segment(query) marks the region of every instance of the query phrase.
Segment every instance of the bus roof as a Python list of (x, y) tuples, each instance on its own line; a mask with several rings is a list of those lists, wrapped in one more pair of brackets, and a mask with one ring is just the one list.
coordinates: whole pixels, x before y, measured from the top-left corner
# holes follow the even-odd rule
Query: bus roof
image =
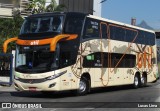
[(80, 12), (49, 12), (45, 13), (35, 14), (29, 16), (28, 18), (32, 17), (36, 17), (49, 16), (56, 14), (62, 15), (65, 14), (77, 14), (89, 17), (90, 18), (91, 18), (104, 21), (119, 25), (128, 27), (141, 30), (153, 33), (155, 34), (155, 31), (143, 28), (136, 26), (132, 26), (134, 25), (127, 24), (120, 22), (112, 20), (106, 19), (107, 18), (102, 18), (97, 16), (85, 14)]
[(153, 33), (155, 34), (155, 31), (143, 28), (136, 26), (132, 26), (134, 25), (127, 24), (120, 22), (112, 20), (111, 20), (104, 18), (99, 17), (92, 15), (88, 15), (87, 17), (100, 20), (108, 22), (119, 25), (128, 27), (141, 30)]
[(73, 14), (86, 16), (86, 14), (78, 12), (45, 12), (43, 13), (35, 14), (28, 16), (28, 18), (32, 17), (36, 17), (49, 16), (56, 15), (54, 14), (60, 15), (64, 15), (71, 14), (72, 15)]

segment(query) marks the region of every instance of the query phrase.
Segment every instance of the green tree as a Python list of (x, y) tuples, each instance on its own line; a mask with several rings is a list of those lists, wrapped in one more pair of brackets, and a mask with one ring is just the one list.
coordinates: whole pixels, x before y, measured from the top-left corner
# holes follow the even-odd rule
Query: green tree
[[(21, 26), (23, 22), (23, 18), (19, 16), (15, 16), (12, 18), (0, 18), (0, 44), (1, 50), (3, 45), (3, 44), (5, 40), (9, 39), (9, 38), (18, 36), (20, 29)], [(15, 46), (16, 45), (12, 45), (15, 43), (10, 43), (8, 48), (10, 48), (7, 50), (11, 51), (11, 48), (12, 50)]]
[(31, 10), (32, 14), (35, 14), (45, 12), (50, 12), (59, 11), (63, 11), (64, 9), (65, 7), (66, 9), (65, 5), (61, 4), (62, 5), (57, 5), (56, 1), (55, 0), (51, 0), (51, 2), (47, 7), (46, 4), (46, 0), (31, 0), (27, 7), (28, 10)]
[(30, 0), (30, 2), (27, 7), (29, 11), (30, 9), (32, 13), (32, 14), (41, 13), (45, 11), (45, 6), (46, 0)]
[(65, 10), (63, 9), (67, 7), (63, 4), (57, 5), (56, 1), (55, 0), (51, 0), (51, 3), (46, 7), (45, 11), (48, 12), (61, 11)]

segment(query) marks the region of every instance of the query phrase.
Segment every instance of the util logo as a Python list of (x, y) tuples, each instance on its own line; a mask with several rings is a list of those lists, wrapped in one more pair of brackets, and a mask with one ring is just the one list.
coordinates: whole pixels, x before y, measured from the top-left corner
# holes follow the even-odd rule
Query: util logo
[(39, 44), (39, 40), (35, 40), (35, 41), (30, 42), (30, 45), (38, 45)]
[(142, 67), (146, 68), (148, 64), (148, 68), (151, 69), (152, 63), (152, 55), (153, 51), (151, 47), (147, 47), (146, 50), (145, 49), (143, 53), (138, 53), (137, 56), (138, 68), (142, 68)]

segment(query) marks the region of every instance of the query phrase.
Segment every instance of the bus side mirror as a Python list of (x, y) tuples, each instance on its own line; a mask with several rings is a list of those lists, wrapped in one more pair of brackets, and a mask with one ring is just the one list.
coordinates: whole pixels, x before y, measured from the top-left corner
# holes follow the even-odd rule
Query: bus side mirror
[(8, 44), (11, 42), (13, 42), (17, 40), (19, 38), (17, 37), (13, 37), (15, 38), (11, 38), (5, 41), (3, 45), (3, 52), (6, 53), (7, 52)]

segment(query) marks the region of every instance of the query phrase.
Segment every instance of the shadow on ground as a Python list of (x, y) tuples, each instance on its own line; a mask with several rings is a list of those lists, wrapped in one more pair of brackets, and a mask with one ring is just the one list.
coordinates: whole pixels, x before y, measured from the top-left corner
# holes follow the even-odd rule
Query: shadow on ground
[[(25, 91), (21, 91), (19, 92), (10, 92), (11, 96), (29, 98), (49, 98), (51, 99), (56, 98), (54, 99), (59, 98), (73, 97), (76, 96), (75, 92), (77, 91), (71, 91), (55, 92), (31, 92)], [(136, 89), (132, 89), (134, 88), (130, 85), (126, 85), (128, 86), (118, 86), (110, 87), (102, 88), (98, 88), (92, 89), (90, 93), (86, 95), (92, 95), (100, 93), (108, 93), (117, 91), (130, 90), (138, 90)], [(151, 85), (149, 85), (143, 88), (151, 87)]]

